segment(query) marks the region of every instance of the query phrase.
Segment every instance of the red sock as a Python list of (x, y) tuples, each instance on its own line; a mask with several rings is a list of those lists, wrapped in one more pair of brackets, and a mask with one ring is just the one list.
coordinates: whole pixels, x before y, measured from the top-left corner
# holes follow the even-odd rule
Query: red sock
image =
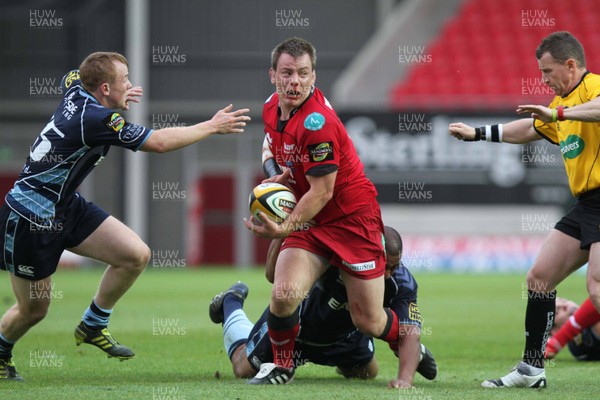
[(280, 367), (291, 369), (294, 367), (294, 362), (293, 358), (295, 345), (295, 340), (299, 331), (299, 323), (292, 328), (284, 330), (273, 330), (269, 327), (268, 331), (271, 342), (274, 359), (275, 364)]
[(553, 338), (557, 340), (562, 348), (576, 336), (581, 333), (582, 330), (591, 326), (600, 321), (600, 315), (589, 298), (587, 298), (582, 304), (553, 337)]

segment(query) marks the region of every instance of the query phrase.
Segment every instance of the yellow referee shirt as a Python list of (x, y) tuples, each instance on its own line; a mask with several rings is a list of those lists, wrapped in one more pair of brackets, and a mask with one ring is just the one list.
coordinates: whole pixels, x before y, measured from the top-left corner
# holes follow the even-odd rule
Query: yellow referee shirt
[[(545, 123), (539, 120), (534, 120), (534, 127), (538, 134), (553, 143), (560, 146), (571, 191), (576, 198), (584, 193), (600, 187), (600, 122), (585, 122), (568, 120), (551, 123)], [(586, 72), (579, 84), (569, 93), (564, 96), (556, 96), (548, 107), (555, 108), (561, 105), (566, 108), (576, 106), (591, 101), (600, 95), (600, 75)]]

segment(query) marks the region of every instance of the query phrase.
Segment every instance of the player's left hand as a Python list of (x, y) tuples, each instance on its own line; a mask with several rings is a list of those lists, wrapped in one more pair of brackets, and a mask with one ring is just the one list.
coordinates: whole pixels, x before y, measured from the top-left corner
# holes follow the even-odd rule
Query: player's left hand
[(260, 221), (257, 221), (255, 217), (251, 216), (249, 220), (244, 217), (244, 223), (248, 230), (257, 236), (272, 239), (287, 237), (292, 231), (286, 223), (278, 224), (270, 219), (261, 211), (259, 211)]
[(133, 86), (135, 87), (130, 88), (127, 93), (125, 110), (129, 110), (129, 104), (130, 102), (139, 103), (140, 99), (143, 95), (143, 91), (142, 87), (138, 86)]
[(285, 186), (288, 186), (288, 181), (291, 175), (291, 169), (289, 168), (285, 168), (282, 174), (278, 175), (275, 175), (269, 178), (263, 180), (262, 183), (268, 183), (270, 182), (277, 183), (281, 184)]
[(413, 387), (412, 383), (409, 382), (405, 380), (399, 379), (395, 379), (388, 382), (388, 388), (411, 388)]
[(519, 105), (515, 111), (519, 114), (531, 114), (531, 118), (537, 119), (545, 123), (552, 122), (552, 113), (553, 113), (552, 109), (544, 106), (538, 105)]

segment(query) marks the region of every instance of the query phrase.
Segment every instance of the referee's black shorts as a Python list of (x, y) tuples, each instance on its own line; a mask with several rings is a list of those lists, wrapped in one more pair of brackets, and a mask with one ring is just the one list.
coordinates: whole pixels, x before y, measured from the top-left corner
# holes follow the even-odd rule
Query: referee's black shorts
[(45, 227), (34, 224), (17, 214), (4, 203), (0, 209), (0, 248), (2, 252), (0, 256), (0, 269), (9, 271), (18, 277), (29, 280), (38, 280), (46, 278), (55, 272), (64, 249), (75, 247), (82, 243), (109, 215), (103, 210), (76, 193), (65, 208), (63, 215), (58, 215)]
[(584, 250), (589, 250), (592, 243), (600, 242), (600, 188), (585, 193), (578, 197), (576, 204), (571, 209), (555, 226), (556, 229), (580, 241), (580, 248)]

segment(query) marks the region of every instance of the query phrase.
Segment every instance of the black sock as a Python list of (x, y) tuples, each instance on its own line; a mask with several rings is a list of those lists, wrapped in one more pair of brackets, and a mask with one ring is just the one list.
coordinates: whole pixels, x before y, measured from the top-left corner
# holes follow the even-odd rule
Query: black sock
[(0, 333), (0, 359), (2, 359), (6, 361), (10, 360), (12, 357), (12, 350), (14, 346), (14, 343), (10, 342), (8, 342)]
[(531, 366), (539, 368), (544, 368), (544, 353), (546, 342), (549, 337), (550, 331), (554, 323), (556, 291), (555, 290), (549, 293), (534, 292), (530, 290), (528, 292), (528, 300), (525, 319), (525, 332), (526, 336), (525, 351), (523, 355), (523, 361)]

